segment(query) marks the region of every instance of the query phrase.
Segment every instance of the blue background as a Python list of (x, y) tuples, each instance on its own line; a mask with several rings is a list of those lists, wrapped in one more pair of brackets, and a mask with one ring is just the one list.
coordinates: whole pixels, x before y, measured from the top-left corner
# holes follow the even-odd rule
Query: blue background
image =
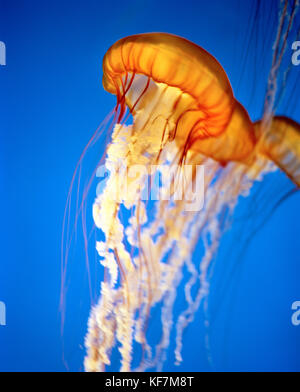
[[(276, 1), (262, 1), (258, 9), (256, 1), (221, 0), (201, 1), (112, 1), (6, 1), (0, 0), (0, 38), (7, 47), (7, 65), (0, 67), (0, 195), (1, 201), (0, 300), (5, 302), (7, 311), (7, 326), (0, 326), (0, 371), (47, 371), (82, 370), (83, 350), (82, 346), (90, 304), (80, 232), (71, 257), (68, 279), (69, 290), (64, 338), (61, 337), (59, 307), (60, 273), (60, 246), (63, 212), (72, 173), (82, 150), (96, 128), (115, 103), (114, 97), (104, 91), (101, 84), (101, 60), (108, 47), (120, 38), (135, 33), (162, 31), (180, 35), (204, 47), (220, 61), (228, 75), (236, 96), (245, 105), (254, 121), (261, 115), (277, 17)], [(218, 257), (215, 277), (212, 282), (210, 343), (212, 359), (210, 364), (204, 342), (203, 313), (200, 309), (184, 337), (183, 364), (179, 367), (173, 366), (172, 346), (164, 370), (300, 370), (300, 328), (291, 324), (291, 303), (300, 299), (299, 214), (300, 195), (295, 193), (279, 205), (264, 225), (235, 257), (229, 255), (239, 246), (240, 232), (246, 219), (225, 237)], [(299, 80), (299, 67), (292, 70), (293, 75), (278, 113), (289, 115), (300, 123)], [(283, 189), (289, 190), (293, 187), (282, 175), (276, 174), (270, 187), (263, 192), (259, 203), (267, 206), (280, 198)], [(68, 366), (62, 361), (63, 351)], [(292, 54), (288, 46), (287, 57)]]

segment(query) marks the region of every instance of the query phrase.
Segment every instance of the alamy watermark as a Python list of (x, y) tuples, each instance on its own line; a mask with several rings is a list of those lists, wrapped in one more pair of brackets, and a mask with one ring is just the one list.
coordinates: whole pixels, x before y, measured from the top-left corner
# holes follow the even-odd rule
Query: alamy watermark
[(294, 311), (291, 318), (292, 324), (295, 326), (299, 326), (300, 324), (300, 301), (294, 301), (292, 304), (291, 309)]
[(294, 52), (292, 55), (292, 64), (296, 66), (300, 65), (300, 41), (295, 41), (292, 43), (292, 47), (291, 47)]
[(0, 301), (0, 326), (5, 326), (6, 324), (6, 306), (4, 302)]
[(175, 203), (179, 201), (184, 201), (184, 211), (199, 211), (203, 208), (204, 202), (204, 165), (133, 165), (129, 167), (125, 167), (109, 164), (109, 168), (104, 165), (99, 166), (95, 175), (101, 179), (97, 187), (96, 192), (97, 196), (101, 195), (109, 182), (109, 195), (110, 199), (119, 203), (126, 203), (126, 201), (135, 202), (139, 200), (170, 201)]
[(5, 66), (6, 64), (6, 47), (4, 42), (2, 41), (0, 41), (0, 65)]

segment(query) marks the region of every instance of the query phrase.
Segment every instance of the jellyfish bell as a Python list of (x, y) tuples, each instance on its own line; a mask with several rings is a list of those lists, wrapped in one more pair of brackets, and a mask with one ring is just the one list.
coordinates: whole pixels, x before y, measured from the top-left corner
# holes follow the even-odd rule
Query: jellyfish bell
[[(114, 167), (113, 173), (108, 179), (102, 193), (96, 197), (93, 207), (94, 224), (104, 233), (105, 240), (97, 243), (97, 250), (107, 274), (101, 285), (101, 294), (98, 302), (91, 311), (86, 339), (87, 354), (85, 360), (85, 368), (89, 371), (103, 370), (109, 364), (112, 350), (118, 343), (122, 371), (132, 370), (132, 354), (134, 343), (143, 347), (138, 367), (139, 371), (155, 367), (161, 368), (169, 343), (172, 324), (176, 325), (176, 345), (175, 354), (177, 362), (181, 361), (182, 334), (185, 327), (192, 319), (201, 301), (208, 291), (207, 277), (211, 261), (218, 248), (224, 224), (222, 216), (226, 207), (232, 213), (239, 197), (248, 195), (254, 181), (261, 180), (263, 175), (279, 167), (291, 173), (290, 177), (299, 185), (299, 146), (294, 148), (290, 143), (299, 138), (298, 125), (278, 118), (267, 131), (252, 122), (246, 110), (235, 98), (225, 72), (219, 63), (205, 50), (183, 38), (163, 33), (149, 33), (124, 38), (113, 45), (107, 52), (103, 61), (103, 87), (117, 97), (116, 122), (106, 153), (105, 165), (109, 170)], [(202, 184), (205, 197), (203, 208), (187, 213), (187, 202), (185, 198), (157, 200), (150, 214), (141, 195), (148, 178), (148, 168), (153, 165), (158, 172), (163, 165), (170, 167), (173, 163), (184, 169), (185, 165), (204, 165), (206, 181)], [(147, 340), (147, 329), (150, 310), (161, 303), (161, 340), (153, 349)], [(186, 309), (175, 322), (172, 312), (178, 286), (182, 278), (182, 266), (186, 266), (191, 275), (185, 287)], [(199, 237), (203, 242), (205, 253), (196, 267), (192, 264), (191, 255)], [(122, 169), (140, 168), (129, 181), (125, 181)], [(189, 192), (192, 183), (198, 183), (193, 171), (184, 187), (184, 194)], [(162, 184), (159, 191), (165, 195), (170, 184), (174, 195), (176, 186), (172, 177), (170, 183)], [(121, 205), (132, 212), (127, 225), (122, 221)], [(198, 279), (201, 285), (195, 296), (191, 296), (191, 288)], [(126, 106), (132, 115), (133, 123), (126, 126)], [(112, 190), (117, 187), (120, 198), (112, 198)], [(290, 165), (291, 153), (297, 165)]]
[(276, 164), (293, 182), (298, 187), (300, 187), (300, 125), (293, 120), (285, 116), (275, 116), (266, 130), (262, 129), (262, 121), (255, 122), (255, 129), (260, 141), (259, 141), (257, 149), (259, 153), (265, 156)]
[[(253, 150), (255, 141), (253, 126), (246, 111), (241, 104), (234, 99), (232, 90), (225, 72), (217, 60), (202, 48), (187, 40), (180, 37), (164, 33), (153, 33), (133, 36), (122, 39), (112, 46), (105, 55), (103, 63), (103, 86), (109, 92), (117, 95), (118, 103), (129, 107), (134, 117), (134, 129), (142, 131), (145, 125), (152, 126), (154, 121), (157, 129), (165, 127), (157, 127), (157, 120), (167, 126), (168, 134), (168, 140), (175, 138), (180, 146), (187, 144), (186, 150), (195, 150), (220, 161), (245, 160)], [(228, 149), (219, 148), (224, 142)], [(219, 138), (222, 133), (223, 137)]]
[(220, 65), (208, 52), (194, 44), (180, 37), (164, 33), (152, 33), (133, 36), (122, 39), (112, 46), (105, 55), (103, 62), (103, 86), (107, 91), (116, 95), (120, 106), (127, 104), (134, 116), (142, 110), (146, 110), (144, 117), (148, 118), (150, 113), (153, 120), (158, 112), (174, 127), (173, 131), (180, 134), (189, 128), (195, 134), (210, 136), (221, 134), (229, 121), (234, 107), (232, 90), (226, 74)]

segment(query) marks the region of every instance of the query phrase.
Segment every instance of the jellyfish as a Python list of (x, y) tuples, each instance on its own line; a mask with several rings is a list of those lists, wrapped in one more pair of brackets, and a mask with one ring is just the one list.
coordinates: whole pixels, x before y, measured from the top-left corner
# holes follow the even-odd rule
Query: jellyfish
[[(166, 33), (146, 33), (123, 38), (111, 46), (103, 59), (103, 88), (116, 96), (117, 104), (114, 111), (113, 130), (105, 154), (105, 169), (110, 175), (93, 203), (93, 220), (105, 239), (96, 242), (96, 248), (105, 271), (98, 302), (92, 306), (85, 343), (87, 352), (84, 363), (86, 371), (104, 371), (111, 363), (112, 350), (117, 346), (120, 354), (120, 371), (132, 371), (134, 347), (140, 346), (140, 359), (136, 369), (141, 371), (151, 368), (161, 370), (171, 338), (171, 328), (176, 330), (175, 358), (178, 364), (182, 361), (182, 335), (185, 328), (192, 320), (202, 300), (209, 291), (208, 271), (226, 226), (227, 219), (233, 212), (239, 198), (248, 196), (253, 184), (263, 180), (265, 175), (280, 168), (298, 188), (300, 184), (300, 125), (284, 116), (264, 116), (261, 121), (252, 122), (245, 108), (236, 100), (226, 73), (216, 59), (201, 47), (181, 37)], [(153, 347), (146, 338), (152, 309), (161, 305), (161, 340)], [(187, 307), (175, 321), (173, 310), (178, 288), (182, 280), (183, 267), (189, 271), (190, 276), (184, 288)], [(200, 236), (204, 245), (204, 256), (196, 263), (192, 261), (192, 253)], [(200, 283), (195, 296), (191, 291), (195, 282)], [(124, 218), (123, 209), (129, 212), (128, 222)], [(130, 114), (133, 120), (131, 124), (127, 125)]]
[[(123, 38), (110, 47), (103, 60), (103, 88), (117, 97), (117, 104), (111, 115), (113, 119), (107, 133), (110, 139), (103, 157), (104, 163), (99, 172), (109, 174), (97, 193), (93, 206), (93, 218), (95, 226), (102, 235), (102, 240), (96, 242), (96, 249), (104, 270), (98, 303), (92, 304), (85, 341), (86, 353), (84, 364), (86, 371), (103, 371), (110, 365), (113, 349), (117, 347), (120, 353), (121, 371), (156, 369), (161, 370), (170, 344), (172, 328), (176, 331), (175, 359), (178, 364), (182, 361), (183, 332), (194, 316), (201, 303), (208, 295), (212, 262), (218, 250), (222, 236), (231, 224), (231, 218), (240, 198), (247, 197), (255, 183), (262, 182), (266, 175), (279, 169), (285, 173), (298, 189), (300, 184), (300, 125), (288, 117), (275, 115), (281, 65), (287, 42), (299, 4), (297, 0), (290, 1), (285, 0), (280, 3), (279, 20), (268, 81), (262, 119), (253, 123), (247, 111), (235, 97), (226, 73), (217, 60), (201, 47), (181, 37), (165, 33), (146, 33)], [(160, 306), (160, 341), (153, 345), (147, 337), (152, 310)], [(176, 318), (173, 309), (185, 269), (190, 275), (184, 287), (186, 308)], [(62, 294), (64, 290), (67, 261), (71, 240), (67, 238), (65, 247), (62, 251)], [(86, 147), (75, 170), (71, 184), (72, 189), (76, 173), (80, 175), (82, 159), (88, 148), (99, 139), (98, 129)], [(198, 260), (192, 260), (193, 251), (200, 238), (204, 248), (203, 256)], [(69, 225), (71, 197), (69, 192), (64, 220)], [(89, 182), (80, 207), (84, 223), (84, 201), (90, 186)], [(133, 355), (139, 347), (139, 363), (133, 366)], [(282, 85), (286, 83), (290, 67), (284, 75)], [(88, 241), (83, 222), (85, 248)], [(127, 123), (131, 115), (132, 123)], [(63, 294), (61, 304), (64, 309)], [(75, 230), (78, 216), (76, 213)]]

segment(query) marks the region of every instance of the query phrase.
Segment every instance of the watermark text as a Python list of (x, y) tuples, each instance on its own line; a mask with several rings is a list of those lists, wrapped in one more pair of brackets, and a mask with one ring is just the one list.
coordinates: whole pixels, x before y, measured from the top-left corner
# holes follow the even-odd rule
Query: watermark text
[(6, 324), (6, 306), (4, 302), (0, 301), (0, 326), (5, 326)]
[(140, 200), (170, 201), (175, 203), (179, 201), (184, 202), (184, 211), (199, 211), (203, 208), (204, 202), (204, 165), (151, 165), (147, 166), (141, 165), (134, 165), (127, 167), (109, 165), (109, 170), (104, 164), (97, 168), (96, 176), (101, 179), (97, 187), (96, 192), (97, 196), (101, 195), (105, 188), (109, 185), (109, 195), (110, 199), (120, 203), (130, 202), (131, 204)]
[(6, 64), (6, 47), (4, 42), (2, 41), (0, 41), (0, 65), (5, 66)]
[(294, 301), (292, 304), (292, 310), (294, 310), (294, 311), (291, 318), (292, 324), (295, 326), (299, 326), (300, 324), (300, 301)]
[(294, 41), (292, 44), (292, 50), (295, 52), (292, 55), (292, 64), (296, 66), (298, 66), (300, 63), (300, 41)]

